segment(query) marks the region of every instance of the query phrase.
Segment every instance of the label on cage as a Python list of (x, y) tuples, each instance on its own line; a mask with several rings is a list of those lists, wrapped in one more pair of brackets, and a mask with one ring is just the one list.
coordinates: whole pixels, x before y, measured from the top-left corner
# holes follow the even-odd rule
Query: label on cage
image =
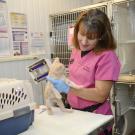
[(75, 26), (71, 25), (69, 26), (68, 27), (67, 40), (69, 48), (70, 47), (72, 47), (73, 43), (73, 39), (74, 31), (74, 27)]

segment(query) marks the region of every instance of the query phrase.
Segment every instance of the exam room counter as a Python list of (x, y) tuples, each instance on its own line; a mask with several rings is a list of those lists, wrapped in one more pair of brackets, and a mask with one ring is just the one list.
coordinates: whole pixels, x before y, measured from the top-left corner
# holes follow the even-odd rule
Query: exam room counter
[(113, 118), (113, 116), (111, 115), (104, 115), (92, 113), (79, 111), (74, 109), (72, 113), (61, 112), (59, 109), (60, 108), (53, 108), (54, 113), (53, 115), (49, 115), (48, 116), (47, 111), (42, 111), (38, 109), (35, 110), (35, 119), (32, 125), (33, 126), (30, 126), (28, 130), (18, 135), (86, 135), (90, 134), (94, 135), (99, 128), (103, 126), (112, 122)]

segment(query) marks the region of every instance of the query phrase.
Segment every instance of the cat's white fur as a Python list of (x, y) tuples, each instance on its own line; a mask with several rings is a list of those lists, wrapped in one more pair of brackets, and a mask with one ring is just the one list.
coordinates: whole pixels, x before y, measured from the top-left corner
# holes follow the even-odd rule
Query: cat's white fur
[[(67, 109), (65, 108), (63, 103), (62, 101), (62, 97), (60, 93), (55, 89), (52, 83), (48, 81), (46, 85), (44, 95), (45, 93), (45, 101), (48, 113), (49, 114), (53, 114), (52, 106), (55, 102), (58, 105), (61, 110), (61, 111), (66, 112), (72, 112), (72, 109)], [(55, 58), (54, 62), (50, 65), (49, 73), (48, 75), (54, 79), (59, 79), (64, 80), (64, 82), (68, 84), (71, 87), (77, 90), (83, 87), (83, 86), (78, 85), (66, 78), (66, 70), (65, 66), (61, 63), (60, 64), (59, 58)]]
[[(62, 97), (60, 93), (55, 89), (52, 83), (48, 81), (46, 85), (44, 94), (45, 98), (45, 102), (47, 110), (49, 115), (53, 114), (52, 106), (55, 102), (58, 105), (61, 110), (61, 111), (66, 112), (72, 112), (72, 109), (67, 109), (65, 108), (63, 103), (62, 101)], [(65, 66), (61, 63), (60, 64), (59, 58), (55, 58), (55, 59), (51, 66), (50, 65), (49, 76), (55, 79), (61, 79), (67, 82), (68, 83), (71, 81), (67, 81), (66, 78), (66, 70)]]

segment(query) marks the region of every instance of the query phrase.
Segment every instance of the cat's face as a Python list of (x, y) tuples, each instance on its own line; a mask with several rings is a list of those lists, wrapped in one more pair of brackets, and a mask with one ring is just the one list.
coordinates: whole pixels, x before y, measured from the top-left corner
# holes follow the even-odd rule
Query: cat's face
[(60, 62), (58, 58), (56, 58), (52, 64), (50, 68), (49, 74), (57, 77), (60, 77), (66, 74), (66, 70), (65, 66), (61, 63)]

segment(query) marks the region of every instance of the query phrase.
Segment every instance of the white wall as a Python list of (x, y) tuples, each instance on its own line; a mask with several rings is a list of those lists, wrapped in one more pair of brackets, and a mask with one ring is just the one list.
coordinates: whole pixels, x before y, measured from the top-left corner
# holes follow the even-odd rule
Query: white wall
[(49, 22), (48, 18), (49, 14), (53, 14), (57, 12), (68, 11), (72, 9), (77, 8), (83, 6), (90, 5), (91, 3), (95, 3), (103, 1), (106, 1), (104, 0), (7, 0), (8, 8), (8, 12), (16, 12), (25, 13), (27, 16), (28, 20), (28, 24), (29, 32), (43, 32), (45, 37), (45, 45), (46, 51), (48, 51), (50, 50), (49, 45), (49, 39), (48, 41), (49, 35)]
[(45, 36), (45, 47), (48, 52), (49, 48), (49, 43), (48, 39), (49, 35), (49, 22), (48, 18), (49, 14), (53, 14), (57, 12), (66, 11), (71, 10), (69, 9), (77, 8), (81, 6), (84, 6), (90, 4), (92, 0), (7, 0), (8, 8), (8, 12), (18, 12), (27, 14), (28, 22), (29, 33), (30, 32), (43, 32)]

